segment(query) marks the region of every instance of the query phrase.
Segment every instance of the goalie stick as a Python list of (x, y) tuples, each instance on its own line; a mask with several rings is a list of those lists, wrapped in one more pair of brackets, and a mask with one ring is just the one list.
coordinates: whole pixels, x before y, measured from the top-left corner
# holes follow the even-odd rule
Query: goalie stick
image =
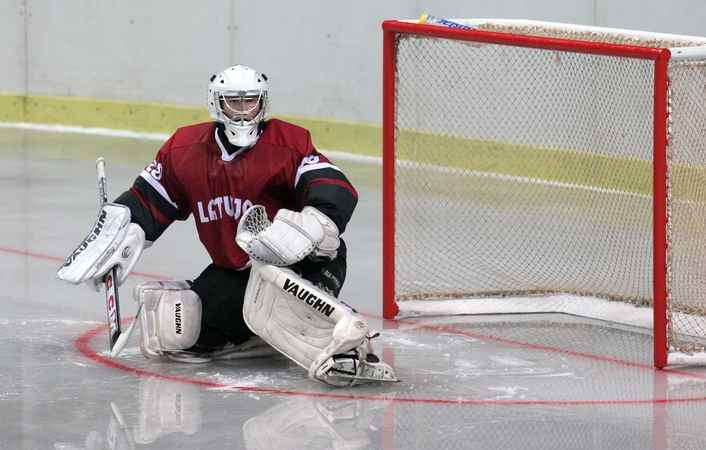
[[(106, 290), (106, 303), (109, 328), (109, 338), (111, 357), (116, 357), (124, 347), (133, 330), (141, 309), (141, 304), (138, 310), (135, 318), (128, 328), (125, 333), (122, 333), (121, 326), (118, 288), (116, 280), (116, 268), (112, 267), (104, 277), (104, 282)], [(100, 205), (103, 206), (108, 202), (105, 171), (106, 160), (100, 156), (96, 161), (96, 167), (98, 172), (99, 182), (99, 187)]]

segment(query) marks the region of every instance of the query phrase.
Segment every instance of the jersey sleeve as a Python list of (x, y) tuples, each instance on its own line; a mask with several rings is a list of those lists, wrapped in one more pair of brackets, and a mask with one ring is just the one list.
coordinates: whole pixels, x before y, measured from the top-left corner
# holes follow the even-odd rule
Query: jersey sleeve
[(119, 196), (114, 202), (130, 207), (131, 213), (131, 221), (141, 226), (145, 232), (147, 241), (155, 241), (176, 219), (185, 219), (191, 212), (180, 207), (177, 201), (179, 189), (177, 183), (170, 179), (169, 150), (173, 141), (173, 137), (162, 146), (153, 163), (144, 168), (130, 189)]
[(304, 157), (296, 172), (295, 183), (295, 201), (303, 207), (308, 206), (314, 207), (329, 217), (337, 226), (340, 232), (344, 231), (351, 218), (358, 201), (358, 195), (355, 189), (342, 171), (312, 147), (310, 154)]

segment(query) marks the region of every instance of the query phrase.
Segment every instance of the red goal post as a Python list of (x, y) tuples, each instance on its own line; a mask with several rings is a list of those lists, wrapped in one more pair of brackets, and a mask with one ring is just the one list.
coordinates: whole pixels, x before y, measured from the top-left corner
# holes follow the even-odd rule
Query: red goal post
[(452, 20), (476, 28), (469, 30), (399, 21), (383, 22), (383, 315), (388, 318), (410, 315), (546, 312), (563, 312), (654, 329), (654, 366), (706, 363), (706, 141), (706, 42), (703, 38), (529, 21)]

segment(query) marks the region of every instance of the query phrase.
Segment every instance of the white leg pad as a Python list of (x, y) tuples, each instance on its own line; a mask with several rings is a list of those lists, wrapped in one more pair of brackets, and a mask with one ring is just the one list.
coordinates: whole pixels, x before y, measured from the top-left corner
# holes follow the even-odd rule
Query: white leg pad
[(145, 356), (151, 359), (156, 359), (164, 357), (165, 353), (188, 349), (196, 343), (200, 333), (202, 309), (201, 301), (198, 295), (189, 289), (190, 284), (182, 280), (150, 281), (135, 287), (133, 293), (134, 298), (142, 305), (142, 311), (139, 318), (140, 326), (140, 349)]
[(369, 327), (364, 318), (342, 302), (302, 278), (286, 267), (277, 267), (252, 260), (252, 269), (245, 297), (243, 315), (248, 326), (265, 341), (285, 355), (309, 371), (309, 378), (327, 382), (325, 373), (317, 373), (318, 369), (334, 355), (366, 345)]

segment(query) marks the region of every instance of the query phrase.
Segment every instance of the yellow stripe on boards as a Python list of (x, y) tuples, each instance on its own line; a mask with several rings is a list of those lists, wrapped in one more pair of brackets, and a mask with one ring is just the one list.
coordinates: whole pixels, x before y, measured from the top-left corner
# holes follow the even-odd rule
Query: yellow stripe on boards
[[(138, 132), (171, 134), (179, 127), (212, 120), (207, 108), (160, 104), (107, 100), (35, 95), (0, 94), (0, 122), (22, 122), (38, 124), (56, 124), (60, 125), (123, 130)], [(312, 134), (312, 139), (316, 148), (369, 156), (381, 156), (381, 126), (375, 125), (289, 115), (272, 115), (308, 129)]]

